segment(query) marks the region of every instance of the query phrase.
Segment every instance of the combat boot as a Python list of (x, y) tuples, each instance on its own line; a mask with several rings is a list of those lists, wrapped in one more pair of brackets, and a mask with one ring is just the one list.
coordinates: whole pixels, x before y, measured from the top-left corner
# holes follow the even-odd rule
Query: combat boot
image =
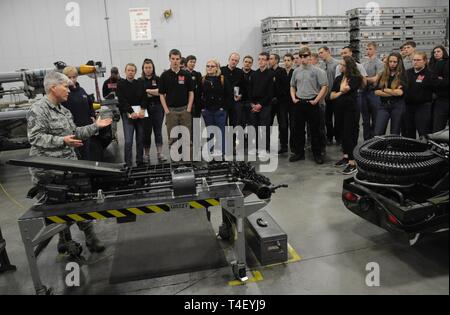
[(99, 253), (103, 252), (106, 248), (105, 247), (102, 243), (97, 237), (94, 231), (94, 228), (92, 222), (79, 222), (78, 225), (81, 231), (83, 231), (85, 235), (86, 242), (86, 246), (92, 254), (93, 253)]

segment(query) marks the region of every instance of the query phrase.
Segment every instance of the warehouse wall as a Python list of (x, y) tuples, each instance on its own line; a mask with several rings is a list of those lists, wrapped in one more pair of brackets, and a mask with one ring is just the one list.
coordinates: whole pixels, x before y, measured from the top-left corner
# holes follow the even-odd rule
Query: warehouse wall
[[(103, 61), (109, 68), (111, 56), (114, 64), (122, 68), (128, 62), (134, 62), (139, 65), (145, 57), (153, 57), (159, 72), (168, 67), (167, 54), (171, 48), (179, 48), (185, 55), (195, 53), (199, 60), (198, 69), (202, 71), (207, 58), (214, 57), (225, 63), (230, 52), (237, 51), (243, 54), (256, 55), (261, 49), (260, 20), (269, 16), (288, 16), (292, 12), (296, 15), (317, 15), (316, 1), (309, 1), (306, 6), (304, 0), (212, 0), (78, 0), (80, 7), (80, 27), (68, 27), (65, 22), (67, 13), (65, 7), (69, 0), (1, 0), (0, 5), (0, 72), (10, 71), (21, 68), (35, 68), (50, 67), (55, 60), (62, 60), (70, 64), (78, 64), (91, 59)], [(138, 44), (130, 41), (130, 31), (128, 11), (132, 7), (150, 7), (153, 38), (157, 41)], [(343, 15), (347, 9), (364, 6), (368, 1), (354, 0), (339, 1), (333, 0), (323, 0), (323, 15)], [(380, 6), (422, 6), (447, 5), (445, 0), (398, 0), (394, 1), (378, 0)], [(110, 23), (112, 57), (109, 53), (105, 16), (105, 1)], [(166, 9), (172, 9), (174, 15), (168, 22), (162, 18), (162, 12)]]

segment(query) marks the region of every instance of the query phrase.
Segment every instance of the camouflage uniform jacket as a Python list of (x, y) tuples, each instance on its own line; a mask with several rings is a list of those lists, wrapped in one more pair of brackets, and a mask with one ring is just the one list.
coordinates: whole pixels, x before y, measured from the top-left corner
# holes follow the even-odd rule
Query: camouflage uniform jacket
[[(74, 148), (66, 145), (63, 138), (70, 135), (75, 135), (76, 139), (85, 140), (96, 134), (99, 129), (95, 123), (84, 127), (76, 127), (71, 112), (67, 109), (59, 104), (55, 106), (51, 103), (47, 97), (45, 97), (33, 104), (30, 110), (27, 114), (27, 123), (28, 139), (31, 145), (30, 156), (40, 156), (61, 158), (70, 159), (78, 159)], [(52, 172), (31, 168), (30, 169), (33, 183), (35, 184), (47, 177), (51, 176)]]

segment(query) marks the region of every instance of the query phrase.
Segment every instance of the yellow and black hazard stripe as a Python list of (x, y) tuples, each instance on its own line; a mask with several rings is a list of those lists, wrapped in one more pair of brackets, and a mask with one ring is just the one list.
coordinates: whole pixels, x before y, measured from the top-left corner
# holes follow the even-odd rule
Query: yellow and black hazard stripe
[[(45, 218), (46, 224), (61, 224), (94, 220), (104, 220), (113, 218), (117, 219), (121, 219), (163, 212), (170, 212), (171, 208), (169, 204), (162, 204), (158, 205), (151, 205), (143, 207), (130, 208), (114, 210), (100, 211), (76, 214), (69, 214), (61, 216), (50, 216)], [(204, 200), (199, 200), (187, 202), (187, 203), (191, 209), (198, 209), (207, 208), (220, 205), (220, 201), (217, 199), (208, 199)]]

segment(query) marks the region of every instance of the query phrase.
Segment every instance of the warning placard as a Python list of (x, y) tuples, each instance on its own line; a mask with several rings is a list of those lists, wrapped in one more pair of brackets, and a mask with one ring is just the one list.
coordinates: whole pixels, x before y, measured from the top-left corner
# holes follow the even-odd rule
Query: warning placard
[(129, 11), (130, 19), (131, 37), (132, 41), (147, 41), (152, 39), (151, 30), (150, 12), (150, 8), (130, 8)]

